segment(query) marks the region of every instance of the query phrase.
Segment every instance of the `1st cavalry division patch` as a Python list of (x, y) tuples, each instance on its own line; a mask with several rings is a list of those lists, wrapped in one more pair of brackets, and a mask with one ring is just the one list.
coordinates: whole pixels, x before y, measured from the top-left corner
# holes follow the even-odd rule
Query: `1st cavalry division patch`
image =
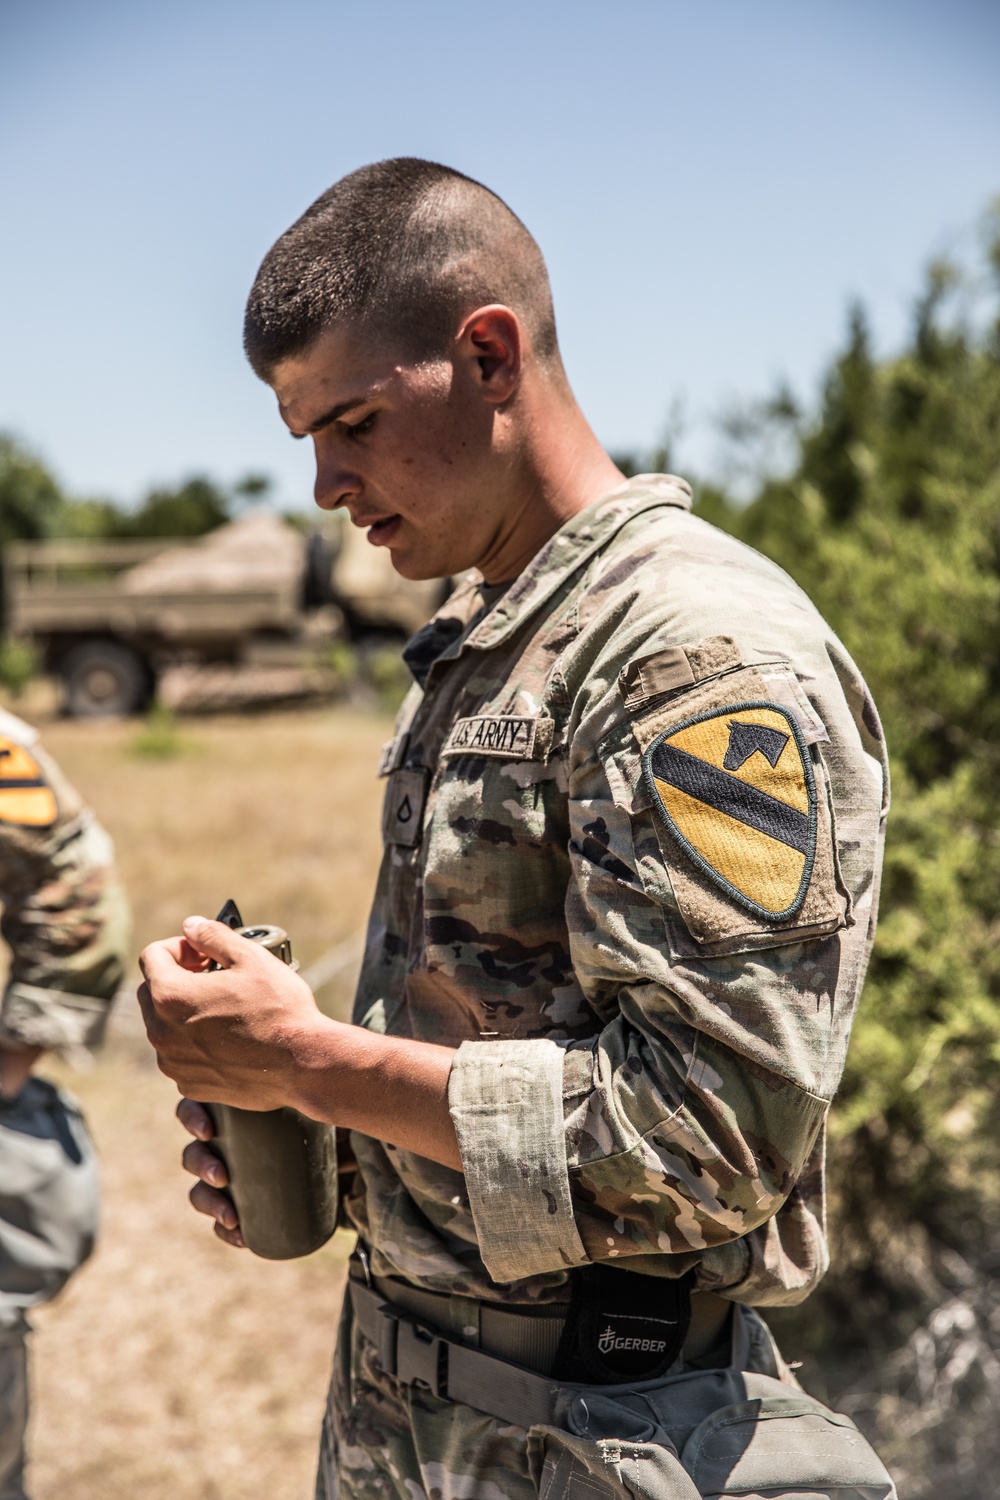
[(39, 764), (27, 749), (14, 740), (0, 736), (0, 821), (27, 827), (49, 827), (56, 821), (58, 810), (54, 793), (44, 780)]
[(793, 716), (775, 703), (757, 701), (719, 707), (684, 722), (654, 739), (644, 757), (645, 772), (654, 803), (675, 838), (701, 871), (747, 911), (771, 923), (791, 918), (800, 909), (809, 886), (815, 854), (817, 815), (815, 782), (808, 751)]

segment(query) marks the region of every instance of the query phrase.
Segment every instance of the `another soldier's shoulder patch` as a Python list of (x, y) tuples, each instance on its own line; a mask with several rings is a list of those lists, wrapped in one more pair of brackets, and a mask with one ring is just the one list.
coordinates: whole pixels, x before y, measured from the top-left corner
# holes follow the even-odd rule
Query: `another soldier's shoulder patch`
[(27, 827), (49, 827), (57, 820), (58, 807), (54, 793), (45, 780), (39, 763), (27, 748), (14, 739), (0, 734), (0, 821)]
[(686, 853), (708, 878), (748, 912), (769, 924), (794, 918), (804, 902), (812, 874), (817, 842), (817, 790), (809, 753), (792, 712), (769, 700), (723, 704), (687, 719), (654, 738), (642, 759), (653, 806)]

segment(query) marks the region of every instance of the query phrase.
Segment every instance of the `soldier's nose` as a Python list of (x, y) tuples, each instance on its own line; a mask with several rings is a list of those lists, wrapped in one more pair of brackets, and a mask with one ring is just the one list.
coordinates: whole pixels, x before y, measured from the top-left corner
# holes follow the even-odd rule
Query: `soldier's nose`
[(359, 496), (361, 492), (361, 484), (358, 476), (342, 469), (318, 465), (316, 480), (314, 486), (314, 500), (318, 507), (332, 511), (344, 505), (352, 498)]

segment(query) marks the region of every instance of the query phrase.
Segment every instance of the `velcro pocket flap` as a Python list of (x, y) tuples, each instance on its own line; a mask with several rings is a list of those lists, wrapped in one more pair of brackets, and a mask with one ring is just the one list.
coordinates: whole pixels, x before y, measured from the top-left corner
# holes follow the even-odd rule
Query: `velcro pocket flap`
[(700, 1495), (709, 1500), (741, 1500), (745, 1497), (780, 1497), (784, 1500), (814, 1500), (822, 1495), (842, 1500), (895, 1500), (895, 1485), (880, 1459), (850, 1419), (803, 1395), (757, 1397), (721, 1408), (702, 1421), (685, 1444), (680, 1459), (694, 1480)]

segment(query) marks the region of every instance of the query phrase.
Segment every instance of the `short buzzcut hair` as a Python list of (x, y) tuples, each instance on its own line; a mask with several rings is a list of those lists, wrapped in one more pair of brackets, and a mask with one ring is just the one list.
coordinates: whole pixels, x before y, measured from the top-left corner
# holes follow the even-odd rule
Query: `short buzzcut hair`
[(479, 306), (497, 302), (513, 309), (527, 330), (535, 357), (546, 363), (559, 360), (551, 291), (543, 255), (527, 228), (496, 194), (458, 171), (416, 158), (396, 158), (362, 167), (334, 184), (276, 241), (263, 260), (247, 301), (243, 344), (254, 371), (265, 381), (280, 361), (305, 350), (320, 333), (337, 324), (356, 325), (420, 361), (444, 355), (465, 316)]

